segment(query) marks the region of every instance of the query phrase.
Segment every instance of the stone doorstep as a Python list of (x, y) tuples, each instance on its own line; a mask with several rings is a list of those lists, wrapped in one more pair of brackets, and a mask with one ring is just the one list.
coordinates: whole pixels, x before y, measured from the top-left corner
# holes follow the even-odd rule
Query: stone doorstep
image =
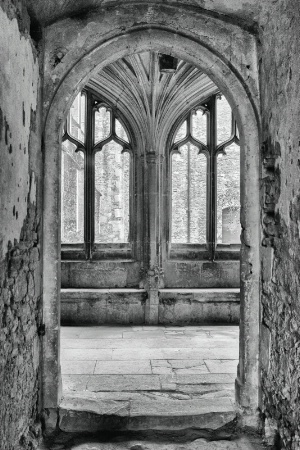
[(82, 398), (68, 394), (63, 399), (59, 408), (59, 426), (62, 431), (69, 432), (95, 432), (103, 430), (149, 430), (181, 430), (191, 428), (196, 428), (215, 432), (236, 419), (236, 413), (232, 400), (228, 398), (185, 400), (158, 399), (141, 401), (135, 400), (124, 401), (104, 400)]
[[(139, 436), (135, 436), (130, 433), (130, 437), (124, 436), (124, 433), (117, 437), (114, 432), (114, 437), (111, 442), (103, 441), (93, 437), (86, 438), (78, 437), (72, 438), (69, 450), (184, 450), (262, 450), (267, 448), (261, 444), (261, 439), (257, 435), (243, 436), (238, 435), (233, 439), (226, 439), (208, 440), (202, 437), (195, 438), (195, 429), (192, 432), (192, 439), (189, 437), (184, 438), (180, 437), (174, 440), (174, 434), (169, 432), (167, 441), (164, 433), (162, 440), (145, 438)], [(66, 448), (64, 444), (54, 445), (50, 449), (59, 450)], [(48, 446), (41, 445), (38, 450), (49, 450)]]

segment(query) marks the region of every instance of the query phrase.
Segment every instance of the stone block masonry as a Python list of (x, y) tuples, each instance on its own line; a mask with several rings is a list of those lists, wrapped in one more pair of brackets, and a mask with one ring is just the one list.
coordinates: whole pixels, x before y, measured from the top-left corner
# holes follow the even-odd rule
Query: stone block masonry
[(300, 243), (299, 236), (300, 210), (299, 181), (300, 171), (299, 149), (300, 139), (299, 131), (300, 109), (299, 103), (300, 59), (299, 55), (300, 35), (299, 21), (300, 15), (298, 0), (285, 1), (281, 0), (275, 3), (268, 2), (264, 3), (261, 20), (260, 73), (261, 85), (263, 137), (263, 190), (262, 285), (262, 389), (266, 439), (272, 443), (277, 442), (278, 448), (293, 449), (300, 449), (300, 415), (299, 390), (300, 368), (299, 364), (300, 348), (299, 325), (300, 321), (299, 286)]
[(41, 156), (39, 118), (39, 61), (37, 52), (29, 36), (29, 18), (23, 4), (18, 2), (2, 2), (0, 9), (0, 55), (2, 63), (0, 70), (0, 141), (1, 153), (0, 178), (0, 363), (0, 450), (36, 449), (41, 435), (41, 429), (39, 421), (39, 400), (40, 335), (42, 331), (41, 302), (41, 250), (40, 243), (41, 207)]

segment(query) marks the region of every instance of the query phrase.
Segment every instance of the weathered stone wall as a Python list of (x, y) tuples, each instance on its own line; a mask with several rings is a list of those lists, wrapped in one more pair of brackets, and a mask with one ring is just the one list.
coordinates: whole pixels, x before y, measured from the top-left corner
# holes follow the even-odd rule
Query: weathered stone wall
[(276, 2), (265, 2), (261, 24), (260, 71), (263, 129), (263, 212), (262, 291), (262, 372), (263, 412), (266, 417), (266, 433), (270, 438), (278, 430), (278, 448), (300, 449), (300, 328), (300, 201), (300, 187), (299, 183), (300, 169), (299, 149), (300, 141), (299, 125), (300, 121), (300, 52), (300, 9), (298, 0), (280, 0)]
[(33, 45), (28, 31), (30, 27), (29, 18), (20, 1), (1, 2), (0, 13), (0, 57), (1, 61), (0, 76), (0, 144), (1, 150), (0, 183), (0, 339), (0, 450), (35, 449), (41, 433), (38, 418), (39, 400), (39, 367), (40, 339), (38, 331), (41, 324), (41, 283), (40, 260), (41, 191), (40, 187), (41, 173), (41, 156), (39, 118), (39, 64), (36, 49)]

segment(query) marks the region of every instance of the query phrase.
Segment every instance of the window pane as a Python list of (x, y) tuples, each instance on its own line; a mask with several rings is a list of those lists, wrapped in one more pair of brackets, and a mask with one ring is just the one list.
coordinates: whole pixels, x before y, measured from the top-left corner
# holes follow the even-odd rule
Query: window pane
[(197, 110), (195, 114), (192, 115), (192, 133), (193, 137), (204, 143), (206, 146), (207, 142), (207, 115), (202, 113), (204, 112), (201, 109)]
[(122, 153), (122, 147), (111, 140), (110, 144), (105, 145), (101, 151), (96, 153), (95, 158), (95, 243), (124, 243), (129, 241), (129, 204), (130, 156), (128, 152)]
[(232, 115), (231, 108), (224, 95), (222, 98), (217, 100), (217, 143), (218, 145), (226, 141), (230, 138), (231, 134), (231, 127)]
[(70, 112), (69, 129), (68, 131), (71, 137), (83, 143), (84, 143), (85, 139), (85, 128), (86, 106), (86, 98), (85, 94), (79, 93), (76, 97), (71, 107)]
[(95, 143), (96, 143), (100, 142), (105, 139), (110, 135), (111, 131), (111, 113), (105, 106), (99, 108), (99, 110), (95, 111)]
[(172, 157), (172, 228), (171, 241), (174, 243), (189, 243), (202, 244), (206, 243), (206, 156), (198, 154), (199, 149), (189, 143), (179, 148), (181, 154), (174, 153)]
[(184, 121), (178, 130), (176, 134), (174, 142), (178, 142), (186, 137), (187, 133), (187, 123), (188, 122)]
[(118, 119), (115, 119), (115, 128), (117, 136), (123, 140), (123, 141), (128, 142), (129, 142), (128, 136), (126, 131), (125, 130), (123, 126)]
[(241, 230), (240, 223), (240, 150), (239, 146), (235, 144), (232, 144), (226, 148), (226, 155), (219, 155), (217, 161), (217, 242), (229, 244), (234, 243), (239, 243)]
[(84, 239), (84, 156), (82, 152), (75, 153), (76, 146), (68, 141), (63, 142), (62, 161), (62, 178), (61, 187), (61, 239), (62, 243), (83, 243)]

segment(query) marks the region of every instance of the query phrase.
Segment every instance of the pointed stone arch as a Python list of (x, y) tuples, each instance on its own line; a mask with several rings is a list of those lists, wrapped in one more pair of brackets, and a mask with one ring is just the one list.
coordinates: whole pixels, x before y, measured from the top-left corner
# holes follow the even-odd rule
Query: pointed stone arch
[[(120, 34), (111, 32), (109, 37), (95, 44), (88, 49), (82, 47), (81, 54), (74, 50), (74, 42), (69, 42), (70, 52), (66, 52), (66, 63), (59, 69), (52, 71), (52, 85), (45, 86), (51, 94), (45, 106), (45, 125), (44, 132), (45, 154), (44, 201), (44, 282), (44, 320), (46, 327), (44, 343), (43, 392), (43, 405), (46, 410), (56, 410), (60, 399), (59, 333), (60, 305), (60, 154), (61, 145), (60, 138), (65, 116), (76, 94), (87, 82), (89, 78), (103, 67), (120, 58), (133, 53), (152, 50), (174, 55), (193, 64), (207, 74), (226, 96), (235, 114), (240, 132), (242, 162), (241, 167), (241, 222), (243, 230), (241, 252), (241, 305), (240, 350), (238, 373), (236, 381), (236, 395), (238, 404), (243, 411), (243, 423), (257, 426), (257, 413), (260, 403), (259, 343), (260, 323), (260, 222), (259, 189), (260, 169), (258, 95), (254, 68), (247, 80), (243, 62), (239, 69), (230, 62), (230, 48), (227, 55), (220, 53), (199, 36), (188, 36), (169, 29), (164, 29), (154, 23), (138, 29), (131, 28)], [(213, 34), (213, 28), (208, 33)], [(245, 39), (249, 39), (248, 33)]]

